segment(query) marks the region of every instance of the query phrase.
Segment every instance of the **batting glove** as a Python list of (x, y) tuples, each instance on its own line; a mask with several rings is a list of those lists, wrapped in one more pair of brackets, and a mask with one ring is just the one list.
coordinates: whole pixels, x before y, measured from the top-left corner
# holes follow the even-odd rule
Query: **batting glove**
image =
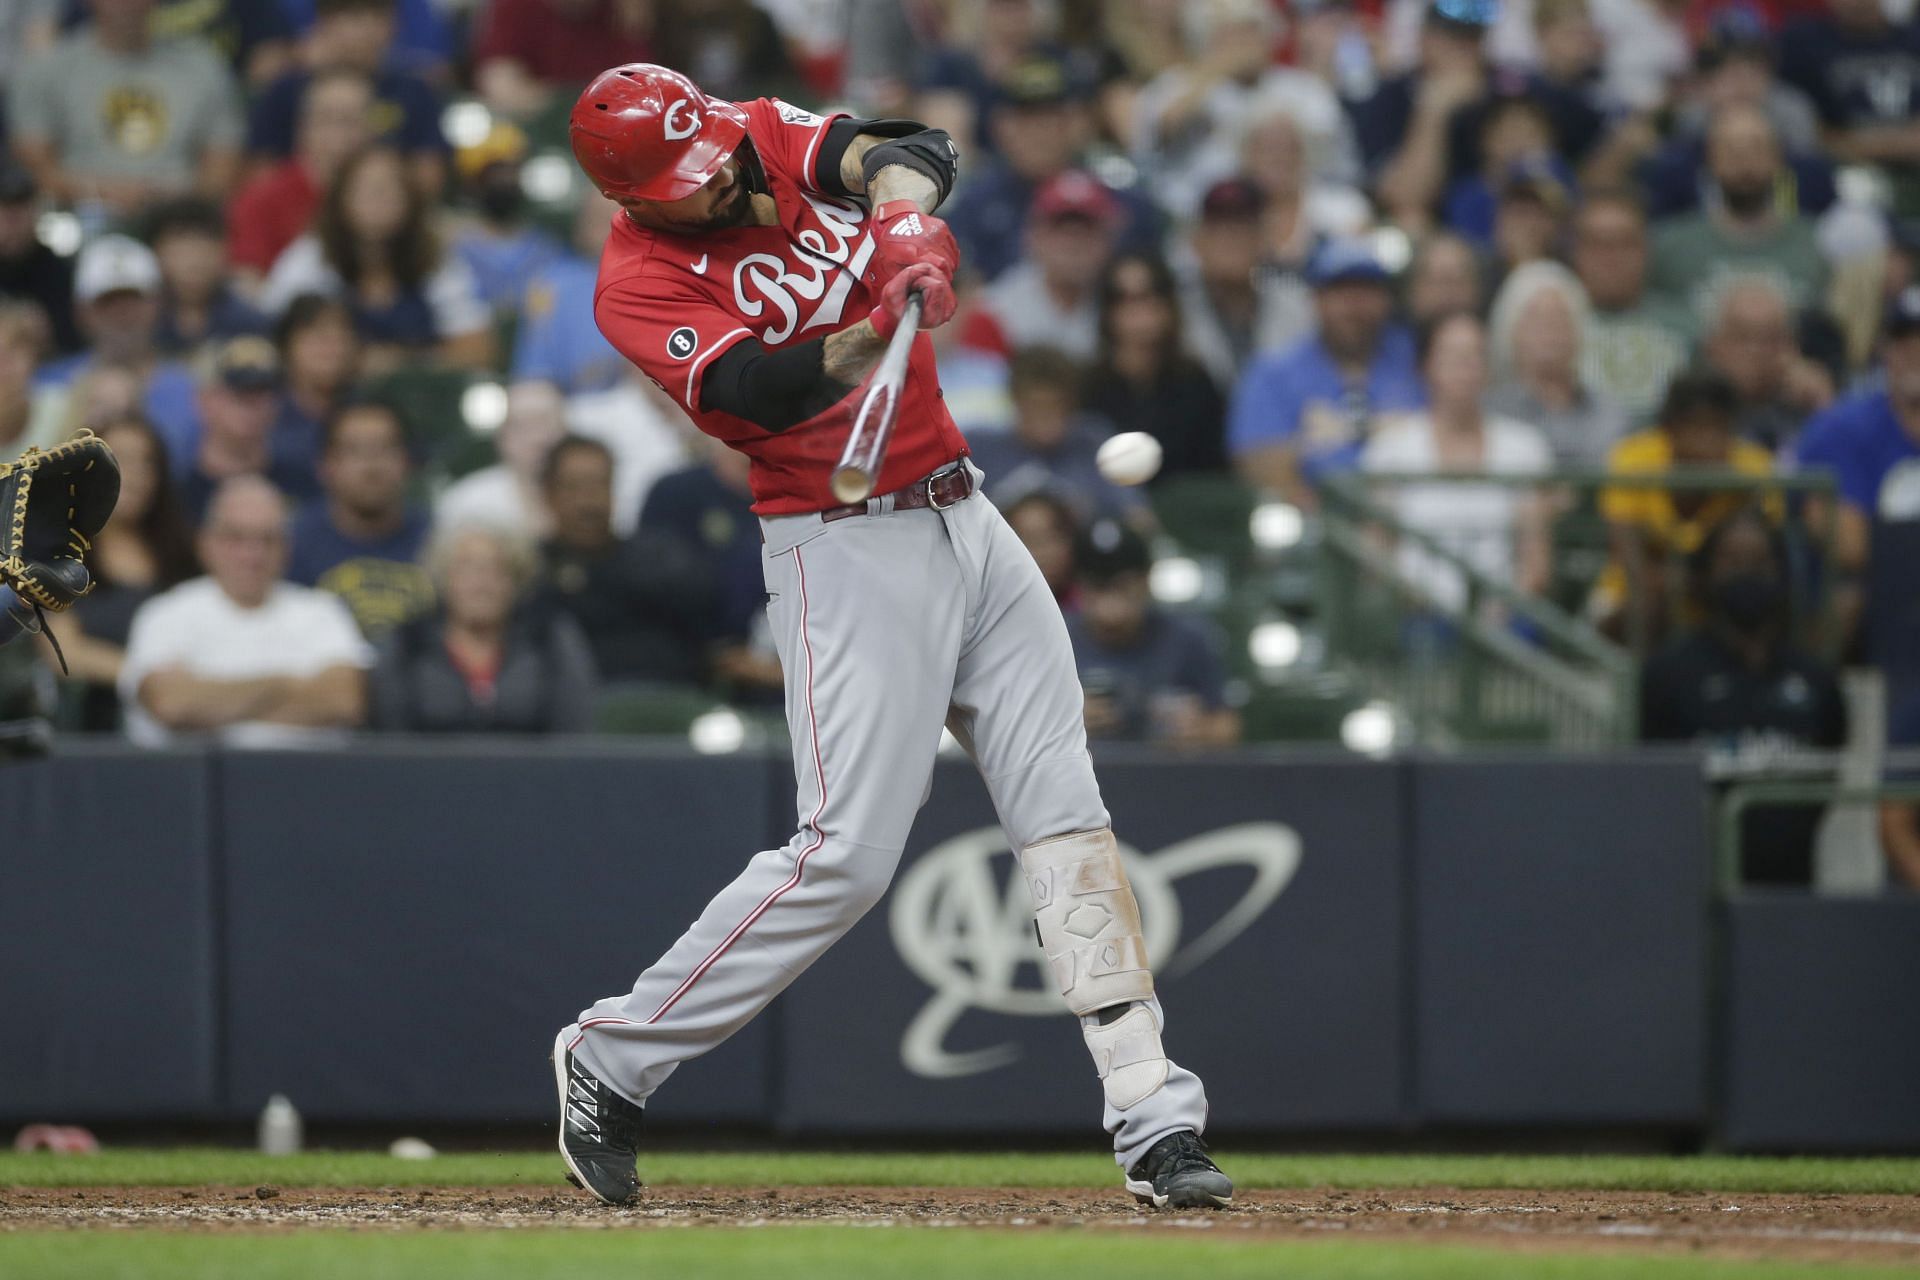
[(950, 279), (945, 272), (930, 264), (921, 263), (908, 266), (888, 280), (881, 293), (881, 303), (871, 311), (868, 318), (877, 336), (883, 341), (889, 340), (897, 328), (911, 293), (917, 290), (921, 296), (921, 312), (919, 326), (923, 331), (938, 328), (953, 317), (957, 304)]
[(878, 206), (874, 211), (874, 252), (871, 269), (878, 284), (885, 284), (910, 265), (925, 263), (936, 266), (950, 279), (958, 267), (961, 252), (945, 221), (931, 214), (922, 212), (914, 200), (894, 200)]

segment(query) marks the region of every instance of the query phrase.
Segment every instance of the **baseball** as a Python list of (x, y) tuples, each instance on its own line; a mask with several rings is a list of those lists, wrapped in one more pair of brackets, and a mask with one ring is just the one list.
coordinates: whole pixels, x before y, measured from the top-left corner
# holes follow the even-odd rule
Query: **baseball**
[(1144, 432), (1125, 432), (1114, 435), (1099, 447), (1095, 462), (1101, 474), (1112, 483), (1125, 486), (1139, 485), (1153, 478), (1161, 466), (1163, 455), (1162, 447), (1155, 438)]

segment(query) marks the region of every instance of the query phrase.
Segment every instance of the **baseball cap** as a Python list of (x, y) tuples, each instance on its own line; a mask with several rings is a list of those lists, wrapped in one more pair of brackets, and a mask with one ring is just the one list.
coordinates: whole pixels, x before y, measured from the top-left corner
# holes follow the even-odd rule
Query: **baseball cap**
[(244, 335), (228, 339), (216, 351), (209, 370), (210, 378), (219, 381), (232, 390), (244, 392), (274, 390), (280, 386), (281, 367), (277, 351), (270, 341), (257, 336)]
[(1888, 304), (1883, 320), (1883, 336), (1890, 339), (1911, 336), (1920, 332), (1920, 285), (1910, 285), (1895, 295)]
[(1350, 239), (1328, 239), (1316, 250), (1307, 264), (1306, 275), (1309, 284), (1317, 288), (1342, 283), (1372, 283), (1384, 285), (1390, 280), (1388, 272), (1370, 246), (1362, 241)]
[(1076, 87), (1065, 64), (1054, 58), (1036, 55), (1017, 63), (997, 80), (995, 97), (997, 102), (1014, 107), (1058, 105), (1077, 98)]
[(128, 236), (116, 233), (102, 236), (88, 244), (80, 253), (75, 272), (75, 298), (82, 303), (91, 303), (110, 293), (125, 291), (154, 294), (160, 290), (161, 274), (157, 258), (147, 246)]
[(1044, 182), (1035, 194), (1032, 207), (1033, 217), (1044, 220), (1065, 217), (1079, 217), (1103, 224), (1113, 224), (1122, 215), (1119, 202), (1108, 188), (1090, 174), (1080, 170), (1067, 170)]
[(478, 142), (457, 148), (455, 152), (455, 163), (462, 179), (471, 182), (488, 167), (497, 164), (512, 164), (522, 162), (528, 154), (530, 144), (525, 132), (511, 122), (495, 121)]
[(1201, 201), (1200, 213), (1203, 220), (1252, 220), (1258, 218), (1264, 205), (1264, 196), (1258, 188), (1244, 179), (1228, 178), (1215, 183), (1207, 189)]
[(1754, 61), (1772, 62), (1774, 55), (1774, 44), (1765, 20), (1757, 12), (1739, 5), (1732, 5), (1716, 11), (1696, 49), (1696, 70), (1710, 72), (1732, 59), (1742, 57)]
[(1426, 20), (1429, 25), (1441, 31), (1467, 38), (1479, 39), (1493, 25), (1498, 15), (1498, 0), (1434, 0), (1427, 9)]
[(37, 193), (37, 185), (30, 171), (25, 166), (0, 152), (0, 203), (17, 204), (32, 200)]
[(1102, 518), (1086, 526), (1076, 539), (1075, 566), (1077, 575), (1084, 580), (1096, 584), (1105, 583), (1128, 573), (1146, 572), (1151, 566), (1152, 556), (1145, 539), (1129, 526), (1110, 518)]
[(1572, 203), (1567, 187), (1548, 158), (1532, 157), (1513, 161), (1504, 173), (1499, 193), (1501, 200), (1516, 196), (1536, 199), (1556, 214), (1564, 213)]

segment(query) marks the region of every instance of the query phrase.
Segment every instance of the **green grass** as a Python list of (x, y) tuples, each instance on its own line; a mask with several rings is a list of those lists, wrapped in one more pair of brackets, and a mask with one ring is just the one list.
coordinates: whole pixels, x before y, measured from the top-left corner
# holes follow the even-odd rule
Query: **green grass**
[(1281, 1275), (1320, 1280), (1685, 1280), (1868, 1280), (1915, 1275), (1911, 1269), (1710, 1260), (1679, 1256), (1506, 1254), (1471, 1248), (1370, 1242), (1238, 1240), (1210, 1233), (914, 1231), (800, 1226), (744, 1230), (620, 1232), (486, 1231), (416, 1234), (188, 1235), (154, 1232), (0, 1234), (0, 1274), (56, 1280), (280, 1280), (344, 1275), (360, 1280), (591, 1280), (595, 1277), (779, 1277), (783, 1280), (913, 1276), (914, 1280), (980, 1280), (982, 1276), (1045, 1277), (1049, 1280), (1117, 1280), (1128, 1277), (1270, 1280)]
[[(1216, 1154), (1242, 1188), (1427, 1187), (1735, 1192), (1920, 1194), (1920, 1159), (1702, 1156), (1312, 1155), (1239, 1153), (1229, 1150)], [(559, 1175), (558, 1155), (542, 1152), (444, 1155), (428, 1161), (403, 1161), (375, 1153), (318, 1151), (280, 1159), (237, 1150), (189, 1148), (164, 1150), (112, 1149), (90, 1158), (0, 1153), (0, 1186), (215, 1185), (351, 1186), (556, 1185)], [(643, 1155), (640, 1171), (649, 1184), (738, 1186), (795, 1185), (1114, 1187), (1119, 1176), (1111, 1160), (1101, 1154), (736, 1152), (718, 1154), (663, 1152)]]

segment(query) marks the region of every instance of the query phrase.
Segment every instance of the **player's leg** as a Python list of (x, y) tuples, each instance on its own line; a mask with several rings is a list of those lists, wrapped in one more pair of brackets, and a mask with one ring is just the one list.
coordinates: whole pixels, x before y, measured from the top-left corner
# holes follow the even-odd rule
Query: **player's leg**
[[(628, 1104), (643, 1104), (678, 1065), (715, 1047), (754, 1016), (879, 900), (891, 880), (932, 768), (947, 707), (966, 605), (949, 539), (932, 511), (915, 511), (821, 525), (815, 517), (769, 521), (766, 573), (770, 621), (783, 664), (798, 797), (799, 830), (785, 846), (757, 854), (629, 993), (599, 1001), (563, 1033), (563, 1053)], [(654, 850), (654, 857), (711, 856), (708, 850)]]
[(1063, 619), (1032, 558), (996, 509), (976, 498), (947, 512), (963, 574), (977, 599), (956, 674), (950, 725), (976, 761), (1035, 898), (1038, 932), (1070, 1008), (1077, 1014), (1104, 1086), (1104, 1121), (1131, 1189), (1161, 1203), (1210, 1204), (1231, 1196), (1231, 1183), (1208, 1162), (1197, 1139), (1206, 1122), (1207, 1103), (1200, 1079), (1166, 1057), (1161, 1040), (1165, 1017), (1154, 991), (1133, 894), (1122, 869), (1086, 747), (1083, 697)]

